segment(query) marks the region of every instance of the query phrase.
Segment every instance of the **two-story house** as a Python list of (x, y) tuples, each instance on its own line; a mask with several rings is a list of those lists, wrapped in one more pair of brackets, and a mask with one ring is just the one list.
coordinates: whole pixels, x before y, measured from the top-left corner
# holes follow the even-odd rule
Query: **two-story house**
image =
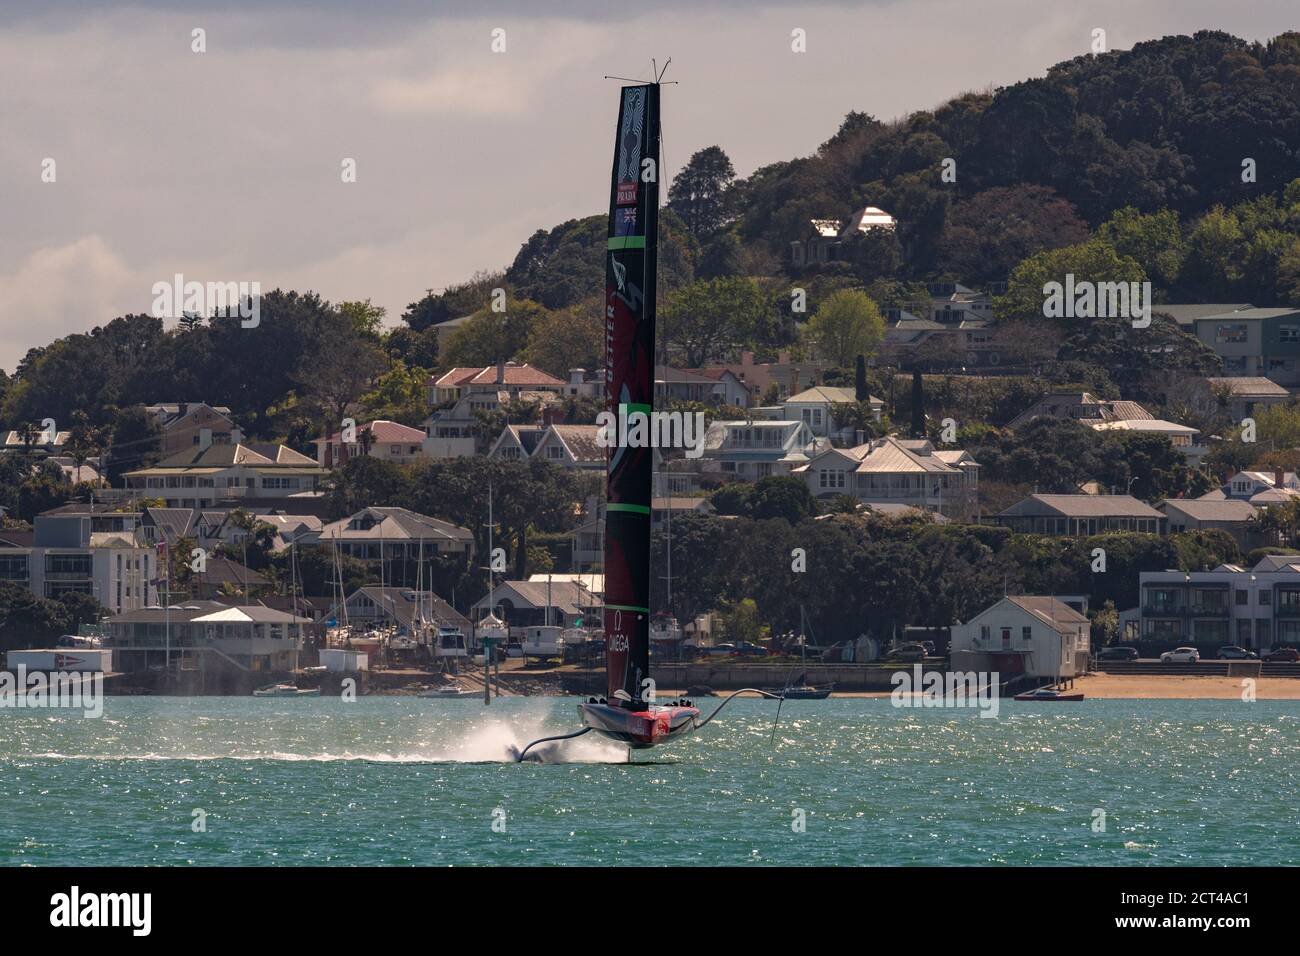
[(925, 439), (903, 439), (887, 436), (854, 447), (824, 449), (793, 472), (805, 479), (812, 494), (822, 500), (848, 494), (865, 504), (895, 504), (912, 506), (953, 518), (970, 518), (975, 512), (977, 504), (979, 465), (965, 450), (941, 450)]
[(341, 467), (348, 460), (363, 454), (400, 464), (411, 464), (423, 456), (423, 444), (426, 438), (425, 431), (388, 420), (375, 420), (357, 425), (346, 436), (342, 431), (314, 440), (317, 450), (317, 462), (326, 469)]
[(193, 508), (210, 508), (219, 502), (245, 503), (250, 506), (258, 500), (317, 494), (318, 484), (327, 472), (316, 461), (283, 445), (237, 443), (212, 445), (184, 450), (151, 466), (125, 473), (123, 477), (129, 494), (135, 497), (161, 498), (168, 507)]
[(808, 461), (811, 454), (819, 450), (818, 441), (807, 424), (801, 421), (769, 420), (715, 421), (706, 429), (701, 467), (701, 472), (750, 481), (774, 475), (787, 475)]
[(487, 451), (487, 445), (478, 413), (496, 412), (513, 400), (535, 401), (542, 405), (567, 393), (568, 384), (538, 368), (512, 362), (503, 362), (480, 368), (454, 368), (439, 376), (431, 378), (429, 384), (429, 401), (433, 410), (424, 423), (424, 455), (437, 459), (470, 456)]

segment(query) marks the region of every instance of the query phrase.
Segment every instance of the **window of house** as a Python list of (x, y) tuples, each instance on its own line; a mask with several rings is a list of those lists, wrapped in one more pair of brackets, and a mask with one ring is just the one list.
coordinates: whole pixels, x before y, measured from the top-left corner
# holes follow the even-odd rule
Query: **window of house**
[(1271, 591), (1265, 590), (1258, 591), (1258, 604), (1261, 606), (1271, 606)]
[(986, 642), (991, 638), (990, 627), (986, 625), (981, 625), (980, 636), (981, 641)]
[(1300, 342), (1300, 325), (1294, 324), (1284, 324), (1279, 327), (1279, 337), (1281, 342), (1288, 343), (1295, 343)]
[(1022, 626), (1022, 640), (1027, 642), (1032, 639), (1032, 626)]
[(1235, 604), (1238, 606), (1243, 606), (1248, 604), (1248, 592), (1243, 589), (1237, 589), (1235, 592)]

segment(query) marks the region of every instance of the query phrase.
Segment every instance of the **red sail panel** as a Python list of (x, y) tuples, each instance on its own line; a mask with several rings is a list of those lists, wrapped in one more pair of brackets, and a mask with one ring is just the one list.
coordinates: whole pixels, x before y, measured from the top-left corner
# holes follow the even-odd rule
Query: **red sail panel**
[[(606, 276), (606, 408), (622, 424), (629, 414), (652, 412), (655, 354), (655, 306), (658, 202), (659, 86), (645, 85), (622, 88), (611, 187)], [(653, 448), (628, 446), (621, 426), (615, 443), (608, 450), (607, 501), (604, 556), (605, 596), (604, 626), (607, 645), (608, 700), (614, 705), (624, 693), (640, 708), (644, 682), (649, 676), (650, 524)]]

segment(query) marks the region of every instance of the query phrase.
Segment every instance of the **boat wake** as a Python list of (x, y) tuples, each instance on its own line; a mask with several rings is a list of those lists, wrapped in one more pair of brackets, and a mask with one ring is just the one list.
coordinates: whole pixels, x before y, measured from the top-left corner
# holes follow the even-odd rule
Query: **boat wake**
[[(403, 764), (458, 764), (515, 763), (521, 750), (531, 741), (547, 735), (544, 719), (538, 719), (512, 724), (502, 720), (493, 720), (465, 728), (464, 735), (453, 741), (428, 744), (393, 752), (379, 752), (369, 749), (316, 752), (294, 752), (274, 749), (262, 750), (238, 750), (220, 753), (194, 751), (127, 753), (70, 753), (55, 751), (8, 755), (0, 760), (0, 766), (7, 760), (112, 761), (173, 761), (196, 762), (231, 761), (312, 762), (324, 763), (346, 761)], [(536, 748), (528, 754), (528, 762), (553, 764), (570, 763), (628, 763), (627, 748), (615, 742), (591, 735), (585, 738), (558, 742)]]
[[(546, 730), (540, 721), (524, 725), (494, 721), (475, 728), (452, 750), (435, 758), (449, 762), (517, 762), (519, 754), (528, 743), (556, 731)], [(528, 755), (528, 762), (551, 764), (566, 763), (628, 763), (628, 748), (610, 740), (589, 735), (585, 737), (564, 741), (559, 741), (534, 748)]]

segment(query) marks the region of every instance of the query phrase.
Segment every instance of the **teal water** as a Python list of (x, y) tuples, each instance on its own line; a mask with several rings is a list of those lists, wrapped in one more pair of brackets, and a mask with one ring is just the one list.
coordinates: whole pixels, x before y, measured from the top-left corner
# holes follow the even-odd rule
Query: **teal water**
[[(507, 744), (575, 727), (575, 699), (502, 699), (486, 711), (477, 700), (177, 698), (108, 698), (103, 719), (84, 719), (71, 712), (0, 710), (0, 862), (12, 864), (116, 865), (777, 864), (1120, 864), (1283, 865), (1300, 863), (1300, 702), (1098, 701), (1061, 705), (1005, 702), (997, 719), (980, 718), (972, 711), (895, 709), (884, 699), (786, 702), (774, 747), (770, 742), (774, 703), (739, 699), (697, 735), (627, 761), (624, 749), (586, 736), (566, 751), (573, 762), (543, 765), (501, 763)], [(1095, 809), (1106, 811), (1106, 832), (1092, 832)], [(196, 808), (206, 813), (206, 833), (191, 829)], [(807, 824), (802, 833), (791, 826), (800, 809)]]

